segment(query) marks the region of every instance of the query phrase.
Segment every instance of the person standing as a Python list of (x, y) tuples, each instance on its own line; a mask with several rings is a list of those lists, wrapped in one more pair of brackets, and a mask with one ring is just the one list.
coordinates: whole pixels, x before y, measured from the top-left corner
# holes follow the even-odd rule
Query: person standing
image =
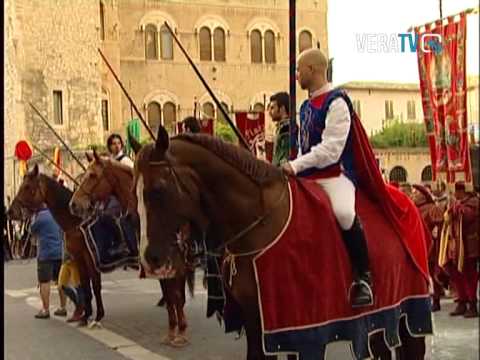
[[(50, 289), (52, 280), (57, 282), (62, 260), (62, 241), (63, 237), (61, 229), (54, 219), (48, 208), (44, 204), (42, 207), (35, 212), (30, 229), (32, 236), (35, 236), (37, 241), (37, 271), (38, 281), (40, 285), (40, 295), (42, 303), (42, 309), (34, 317), (38, 319), (46, 319), (50, 318), (49, 308), (50, 306)], [(60, 296), (61, 307), (65, 307), (65, 298)]]
[[(278, 92), (270, 97), (270, 102), (268, 108), (269, 114), (275, 125), (275, 131), (273, 143), (272, 165), (279, 167), (288, 161), (290, 152), (290, 113), (289, 109), (290, 103), (290, 99), (287, 92)], [(295, 135), (297, 131), (295, 126), (294, 133)]]

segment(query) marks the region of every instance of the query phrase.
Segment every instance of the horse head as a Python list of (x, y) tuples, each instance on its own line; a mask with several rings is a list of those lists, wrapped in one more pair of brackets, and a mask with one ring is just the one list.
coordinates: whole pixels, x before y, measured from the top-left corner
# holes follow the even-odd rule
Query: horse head
[(28, 211), (33, 212), (41, 208), (46, 201), (46, 190), (45, 185), (42, 181), (38, 166), (36, 163), (33, 169), (25, 175), (11, 206), (13, 217), (13, 211), (17, 217), (20, 213), (14, 208), (23, 207)]
[(97, 154), (96, 150), (93, 150), (93, 156), (87, 153), (86, 154), (89, 164), (86, 171), (83, 175), (79, 186), (75, 191), (69, 204), (71, 213), (84, 216), (90, 214), (93, 210), (96, 203), (99, 202), (106, 201), (114, 191), (112, 183), (109, 179), (108, 173), (111, 165), (111, 159), (103, 158)]
[(170, 149), (170, 140), (165, 129), (160, 125), (156, 142), (142, 147), (138, 142), (129, 140), (136, 153), (134, 188), (136, 196), (136, 201), (141, 227), (140, 255), (142, 263), (148, 271), (152, 272), (161, 277), (174, 277), (176, 272), (185, 272), (184, 242), (186, 237), (184, 228), (186, 223), (195, 225), (207, 223), (205, 216), (202, 212), (199, 180), (194, 171), (186, 165), (179, 162), (175, 155)]

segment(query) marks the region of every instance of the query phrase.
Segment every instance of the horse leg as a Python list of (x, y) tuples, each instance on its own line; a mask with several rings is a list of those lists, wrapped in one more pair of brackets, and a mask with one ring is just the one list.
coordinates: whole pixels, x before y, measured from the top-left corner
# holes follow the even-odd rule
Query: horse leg
[(188, 345), (189, 341), (186, 335), (186, 330), (188, 325), (186, 319), (184, 311), (184, 307), (186, 300), (185, 292), (186, 280), (186, 276), (180, 276), (172, 280), (173, 289), (175, 301), (175, 307), (177, 319), (178, 332), (174, 339), (171, 343), (172, 346), (181, 347)]
[(95, 321), (100, 326), (100, 322), (103, 318), (105, 313), (104, 309), (102, 296), (101, 291), (102, 286), (101, 281), (101, 274), (93, 269), (92, 271), (93, 273), (91, 279), (92, 277), (92, 282), (96, 303), (97, 313)]
[(386, 344), (384, 338), (384, 332), (378, 332), (370, 336), (370, 347), (372, 354), (374, 360), (392, 360), (392, 353)]
[(82, 319), (79, 323), (79, 326), (86, 326), (88, 323), (88, 321), (93, 312), (92, 307), (92, 297), (90, 285), (90, 279), (86, 265), (84, 259), (78, 259), (78, 265), (80, 278), (80, 282), (82, 289), (84, 292), (84, 314)]
[(277, 359), (277, 356), (266, 356), (263, 351), (262, 340), (262, 335), (260, 323), (260, 318), (257, 307), (256, 314), (249, 313), (243, 312), (247, 315), (244, 317), (245, 323), (245, 328), (247, 340), (247, 360), (273, 360)]
[(169, 326), (168, 334), (163, 337), (161, 341), (164, 344), (171, 344), (175, 337), (175, 331), (177, 324), (177, 319), (175, 307), (174, 302), (174, 298), (172, 295), (172, 289), (170, 285), (171, 279), (164, 279), (159, 281), (160, 282), (165, 299), (168, 316)]
[(400, 322), (399, 327), (399, 332), (402, 344), (402, 346), (396, 349), (396, 360), (424, 360), (426, 351), (425, 337), (415, 337), (411, 336), (407, 329), (406, 322), (405, 318), (403, 317)]

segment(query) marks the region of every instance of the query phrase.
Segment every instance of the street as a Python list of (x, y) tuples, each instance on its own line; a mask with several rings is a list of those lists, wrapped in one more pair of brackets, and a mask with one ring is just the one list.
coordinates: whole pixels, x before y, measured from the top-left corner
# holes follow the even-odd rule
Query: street
[[(135, 271), (126, 271), (120, 270), (103, 276), (103, 296), (106, 315), (103, 321), (103, 329), (78, 328), (74, 325), (67, 325), (64, 318), (53, 318), (53, 312), (58, 303), (57, 291), (53, 289), (51, 297), (51, 320), (36, 320), (33, 316), (40, 307), (40, 301), (36, 287), (36, 260), (5, 262), (5, 358), (9, 360), (40, 360), (63, 359), (74, 360), (107, 359), (158, 360), (181, 359), (235, 360), (245, 359), (246, 348), (244, 336), (237, 341), (234, 334), (226, 335), (215, 318), (206, 319), (205, 314), (207, 297), (200, 280), (196, 282), (196, 296), (192, 299), (187, 299), (186, 309), (191, 345), (181, 350), (160, 344), (161, 337), (166, 334), (168, 325), (166, 309), (156, 306), (159, 296), (159, 283), (154, 280), (139, 280)], [(428, 360), (449, 360), (453, 359), (470, 360), (478, 359), (478, 319), (451, 318), (448, 314), (454, 306), (452, 299), (445, 299), (442, 304), (442, 311), (435, 314), (435, 337), (428, 339)], [(328, 347), (328, 359), (351, 359), (347, 343), (335, 343)], [(69, 304), (69, 315), (73, 307)], [(199, 272), (196, 279), (201, 279)]]

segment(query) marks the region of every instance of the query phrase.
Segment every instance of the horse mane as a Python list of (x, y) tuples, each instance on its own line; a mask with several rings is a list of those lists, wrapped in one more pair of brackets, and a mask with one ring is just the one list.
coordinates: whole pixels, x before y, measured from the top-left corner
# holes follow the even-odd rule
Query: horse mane
[(73, 192), (63, 185), (54, 179), (44, 174), (40, 174), (40, 175), (45, 182), (48, 188), (52, 189), (53, 191), (56, 195), (57, 203), (64, 204), (68, 205), (73, 195)]
[(279, 169), (264, 161), (259, 160), (250, 152), (243, 148), (223, 141), (210, 135), (202, 134), (195, 134), (185, 133), (173, 137), (172, 140), (176, 139), (189, 142), (202, 147), (212, 152), (234, 168), (248, 177), (254, 182), (260, 185), (264, 185), (281, 178), (282, 173)]
[(428, 202), (434, 203), (435, 201), (434, 197), (433, 196), (427, 189), (425, 186), (418, 184), (412, 184), (412, 187), (416, 189), (418, 191), (426, 198)]

